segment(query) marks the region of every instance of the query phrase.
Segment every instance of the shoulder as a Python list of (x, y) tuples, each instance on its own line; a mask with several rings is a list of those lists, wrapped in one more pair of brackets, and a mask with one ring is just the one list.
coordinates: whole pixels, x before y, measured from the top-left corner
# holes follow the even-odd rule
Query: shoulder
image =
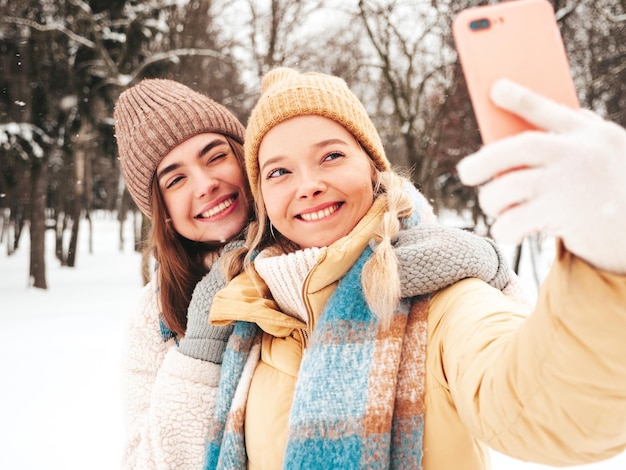
[(529, 305), (508, 296), (501, 291), (476, 278), (469, 278), (457, 282), (439, 291), (432, 295), (428, 315), (428, 348), (432, 347), (449, 352), (458, 348), (463, 349), (471, 344), (485, 344), (517, 329), (530, 313), (531, 309)]
[(155, 281), (151, 281), (142, 288), (139, 296), (136, 307), (128, 319), (126, 327), (130, 335), (134, 336), (139, 335), (151, 337), (158, 339), (163, 343), (163, 335), (161, 321), (161, 313), (158, 296), (158, 291)]
[(143, 287), (139, 296), (134, 316), (137, 321), (148, 321), (158, 323), (159, 312), (158, 301), (158, 290), (155, 281), (151, 281)]
[(134, 371), (150, 371), (154, 372), (160, 368), (165, 354), (176, 342), (172, 339), (165, 341), (160, 328), (160, 313), (157, 290), (152, 282), (144, 286), (139, 297), (137, 307), (128, 318), (125, 327), (122, 353), (125, 370)]
[[(429, 316), (429, 324), (432, 323), (433, 327), (440, 323), (446, 323), (454, 321), (474, 321), (478, 318), (491, 316), (497, 313), (507, 316), (526, 317), (529, 312), (529, 306), (505, 294), (500, 290), (477, 278), (468, 278), (459, 281), (445, 288), (438, 291), (432, 295)], [(458, 316), (462, 320), (455, 320)]]
[(452, 369), (448, 366), (486, 349), (488, 345), (511, 334), (528, 318), (529, 306), (506, 295), (499, 290), (476, 278), (469, 278), (457, 282), (431, 295), (428, 313), (428, 324), (427, 357), (433, 381), (446, 385), (449, 378), (447, 375)]

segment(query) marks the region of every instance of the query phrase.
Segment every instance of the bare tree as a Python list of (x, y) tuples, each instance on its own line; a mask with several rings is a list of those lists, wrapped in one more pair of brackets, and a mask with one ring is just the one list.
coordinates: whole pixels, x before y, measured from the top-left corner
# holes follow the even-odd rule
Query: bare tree
[[(378, 120), (383, 119), (381, 114), (386, 114), (388, 124), (383, 129), (383, 137), (395, 151), (393, 157), (397, 163), (410, 166), (415, 180), (422, 188), (425, 194), (437, 203), (442, 200), (440, 189), (440, 175), (450, 173), (449, 163), (440, 165), (447, 160), (437, 157), (446, 151), (446, 129), (443, 125), (449, 125), (450, 119), (445, 120), (447, 114), (456, 110), (448, 104), (448, 99), (456, 95), (458, 88), (458, 69), (456, 65), (456, 55), (450, 41), (450, 25), (453, 5), (447, 2), (409, 3), (398, 0), (380, 1), (358, 0), (358, 17), (364, 26), (369, 40), (375, 52), (372, 67), (381, 84)], [(453, 7), (461, 7), (458, 2)]]
[(626, 127), (626, 4), (619, 0), (580, 0), (569, 5), (562, 6), (557, 12), (569, 57), (582, 105), (595, 110), (609, 119)]
[(312, 26), (308, 23), (312, 16), (324, 8), (327, 1), (323, 0), (300, 1), (296, 0), (271, 0), (267, 3), (256, 0), (246, 0), (249, 16), (249, 30), (247, 46), (251, 52), (258, 77), (261, 77), (271, 69), (281, 65), (294, 65), (314, 51), (308, 43)]
[[(152, 0), (140, 3), (127, 1), (81, 0), (27, 0), (19, 4), (0, 2), (0, 46), (24, 58), (20, 67), (6, 84), (5, 104), (14, 109), (19, 101), (27, 112), (5, 113), (11, 120), (35, 124), (52, 142), (43, 159), (29, 158), (33, 192), (29, 198), (31, 206), (31, 240), (44, 240), (46, 203), (55, 202), (52, 219), (57, 222), (57, 255), (64, 265), (75, 265), (79, 224), (84, 215), (89, 223), (94, 193), (94, 168), (105, 167), (114, 168), (118, 174), (111, 122), (112, 107), (121, 89), (145, 77), (158, 76), (178, 79), (201, 91), (208, 91), (218, 101), (228, 101), (231, 107), (237, 103), (238, 72), (235, 62), (218, 42), (219, 36), (211, 25), (210, 1), (202, 0), (187, 3)], [(42, 248), (30, 263), (46, 273)], [(72, 228), (67, 251), (62, 246), (64, 227)], [(45, 282), (36, 281), (36, 287), (45, 287)], [(57, 177), (62, 177), (63, 184), (57, 184)], [(0, 65), (11, 65), (8, 60)], [(113, 165), (102, 165), (107, 160)]]

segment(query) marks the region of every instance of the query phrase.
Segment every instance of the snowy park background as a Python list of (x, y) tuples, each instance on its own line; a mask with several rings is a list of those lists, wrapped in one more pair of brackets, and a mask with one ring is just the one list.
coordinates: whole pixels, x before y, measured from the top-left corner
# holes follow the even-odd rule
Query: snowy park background
[[(24, 234), (18, 251), (8, 258), (4, 247), (0, 255), (0, 323), (3, 339), (0, 343), (0, 415), (2, 419), (0, 426), (0, 469), (15, 470), (49, 469), (54, 470), (112, 469), (119, 468), (122, 428), (119, 382), (120, 354), (124, 323), (135, 307), (141, 287), (139, 264), (141, 256), (133, 251), (131, 219), (125, 224), (126, 242), (121, 252), (118, 245), (119, 226), (115, 216), (107, 212), (93, 215), (93, 253), (88, 253), (87, 224), (82, 223), (76, 269), (62, 268), (54, 257), (54, 234), (49, 231), (47, 242), (47, 291), (28, 288), (28, 235)], [(493, 470), (542, 470), (553, 468), (519, 462), (494, 454)], [(626, 470), (626, 453), (602, 463), (576, 467), (580, 470)], [(522, 264), (523, 281), (532, 289), (533, 283), (531, 271)]]

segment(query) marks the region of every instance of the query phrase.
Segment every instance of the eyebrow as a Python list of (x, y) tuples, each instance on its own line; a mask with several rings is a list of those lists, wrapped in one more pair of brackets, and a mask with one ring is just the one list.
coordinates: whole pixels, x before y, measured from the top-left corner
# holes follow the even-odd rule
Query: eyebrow
[[(348, 145), (346, 141), (336, 138), (331, 138), (333, 139), (328, 139), (317, 142), (311, 145), (312, 148), (317, 149), (323, 148), (329, 145), (335, 144)], [(276, 162), (284, 159), (287, 157), (284, 155), (277, 155), (267, 160), (259, 170), (264, 170), (266, 166), (276, 163)]]
[[(197, 158), (201, 158), (208, 153), (214, 148), (221, 145), (227, 144), (226, 140), (220, 138), (216, 138), (211, 141), (198, 152)], [(164, 176), (169, 173), (175, 170), (181, 166), (179, 163), (174, 163), (169, 165), (158, 172), (156, 177), (158, 182)]]

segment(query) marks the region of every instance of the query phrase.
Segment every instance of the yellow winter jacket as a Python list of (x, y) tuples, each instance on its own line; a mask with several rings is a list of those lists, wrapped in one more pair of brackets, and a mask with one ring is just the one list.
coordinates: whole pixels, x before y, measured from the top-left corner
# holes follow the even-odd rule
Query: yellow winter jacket
[[(536, 308), (527, 316), (528, 307), (510, 298), (478, 279), (466, 279), (432, 295), (429, 307), (425, 395), (425, 423), (422, 464), (425, 470), (476, 469), (490, 468), (487, 446), (518, 459), (553, 465), (573, 465), (609, 458), (626, 448), (626, 277), (600, 272), (560, 247), (553, 266), (542, 287)], [(240, 320), (259, 323), (264, 332), (261, 355), (250, 386), (245, 417), (245, 437), (250, 469), (280, 469), (287, 438), (287, 422), (299, 368), (306, 342), (305, 323), (276, 311), (269, 292), (260, 278), (242, 274), (215, 296), (210, 321), (219, 324)], [(372, 230), (383, 212), (379, 204), (375, 205), (351, 233), (330, 247), (309, 276), (304, 287), (305, 302), (315, 322), (338, 281), (356, 260), (370, 239)]]

